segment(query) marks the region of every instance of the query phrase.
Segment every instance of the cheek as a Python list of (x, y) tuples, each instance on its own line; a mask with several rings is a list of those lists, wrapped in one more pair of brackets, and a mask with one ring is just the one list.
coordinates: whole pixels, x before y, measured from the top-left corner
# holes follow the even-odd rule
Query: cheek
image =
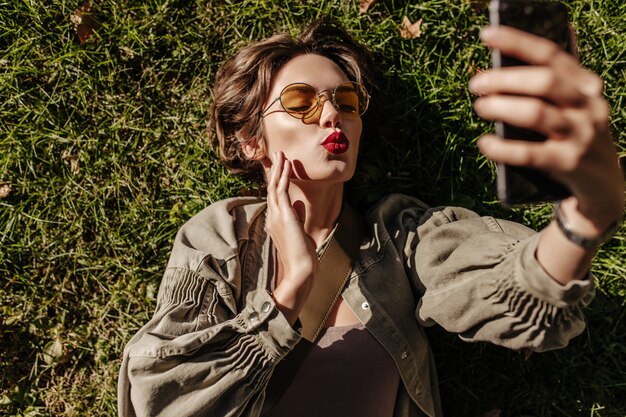
[(301, 149), (305, 143), (315, 143), (311, 139), (316, 137), (319, 133), (316, 125), (306, 125), (299, 120), (287, 115), (284, 117), (275, 117), (274, 120), (264, 122), (264, 138), (266, 146), (269, 152), (282, 151), (288, 152), (291, 149)]
[(272, 120), (268, 120), (263, 122), (264, 139), (266, 147), (269, 153), (284, 149), (284, 147), (288, 145), (288, 138), (292, 135), (293, 129), (288, 122), (275, 119), (281, 119), (277, 117)]
[(357, 145), (360, 144), (361, 138), (362, 138), (362, 134), (363, 126), (362, 121), (359, 117), (358, 121), (355, 121), (351, 131), (353, 137), (352, 139)]

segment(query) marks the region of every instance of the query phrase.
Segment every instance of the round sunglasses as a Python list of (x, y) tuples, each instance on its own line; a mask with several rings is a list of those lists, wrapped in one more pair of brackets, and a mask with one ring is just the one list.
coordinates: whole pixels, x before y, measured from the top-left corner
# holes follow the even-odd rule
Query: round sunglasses
[(343, 113), (349, 115), (360, 116), (367, 110), (369, 103), (370, 97), (364, 86), (359, 83), (349, 81), (339, 84), (334, 90), (322, 90), (318, 91), (311, 85), (304, 83), (292, 83), (283, 88), (279, 96), (270, 103), (262, 113), (263, 118), (276, 101), (279, 101), (284, 111), (293, 117), (306, 121), (316, 115), (321, 104), (321, 97), (323, 93), (328, 92), (332, 103), (334, 107)]

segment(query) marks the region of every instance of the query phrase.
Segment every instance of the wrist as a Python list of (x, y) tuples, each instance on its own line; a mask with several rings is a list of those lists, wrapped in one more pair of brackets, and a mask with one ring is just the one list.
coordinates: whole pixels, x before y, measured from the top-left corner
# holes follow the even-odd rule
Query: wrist
[(311, 285), (293, 285), (289, 282), (283, 280), (275, 289), (271, 295), (275, 302), (276, 306), (286, 318), (289, 323), (293, 326), (296, 322), (311, 290)]
[(554, 210), (554, 219), (560, 231), (568, 240), (585, 249), (589, 250), (593, 249), (610, 238), (619, 227), (621, 223), (622, 213), (616, 214), (608, 210), (604, 212), (596, 206), (590, 209), (581, 208), (576, 199), (571, 198), (556, 203)]

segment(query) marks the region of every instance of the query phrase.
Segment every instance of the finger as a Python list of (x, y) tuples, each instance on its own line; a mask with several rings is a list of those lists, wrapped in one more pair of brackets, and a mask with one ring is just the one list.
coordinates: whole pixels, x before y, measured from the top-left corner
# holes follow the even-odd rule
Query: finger
[(503, 54), (523, 61), (535, 65), (551, 65), (557, 62), (562, 65), (568, 65), (577, 68), (578, 64), (575, 58), (562, 49), (559, 45), (545, 38), (514, 28), (500, 25), (484, 27), (480, 34), (481, 38), (487, 45), (493, 49), (498, 49)]
[(279, 206), (282, 211), (286, 211), (286, 208), (291, 208), (291, 204), (290, 199), (288, 194), (289, 182), (289, 178), (291, 170), (291, 164), (286, 158), (282, 163), (283, 168), (279, 180), (279, 182), (276, 189), (277, 193), (277, 199)]
[(288, 193), (289, 185), (289, 181), (291, 173), (291, 165), (290, 161), (286, 160), (284, 162), (284, 167), (277, 190), (277, 200), (281, 211), (283, 215), (287, 218), (296, 218), (295, 212), (292, 206), (290, 197)]
[(477, 99), (474, 105), (477, 114), (485, 119), (502, 121), (518, 127), (529, 129), (542, 133), (554, 139), (561, 138), (571, 133), (572, 126), (569, 120), (555, 106), (551, 105), (540, 99), (529, 97), (499, 96), (490, 96)]
[(599, 76), (581, 67), (577, 59), (552, 41), (517, 29), (505, 26), (487, 26), (481, 32), (481, 38), (490, 48), (499, 50), (502, 54), (519, 59), (530, 64), (550, 66), (558, 68), (561, 75), (573, 79), (584, 94), (591, 96), (602, 95), (604, 83)]
[(273, 153), (273, 161), (272, 165), (270, 169), (270, 173), (267, 186), (267, 198), (268, 208), (271, 210), (275, 208), (277, 204), (276, 197), (276, 189), (281, 171), (282, 161), (281, 162), (282, 156), (280, 153)]
[(535, 142), (516, 140), (508, 140), (502, 139), (494, 135), (487, 135), (479, 139), (477, 144), (481, 153), (491, 160), (504, 163), (515, 166), (525, 166), (538, 169), (547, 170), (554, 169), (558, 164), (559, 155), (563, 153), (562, 149), (558, 149), (559, 142), (550, 141), (544, 142)]
[(541, 97), (558, 104), (564, 104), (572, 106), (582, 106), (588, 98), (574, 83), (570, 82), (559, 76), (555, 71), (545, 67), (529, 67), (510, 67), (486, 71), (473, 77), (470, 81), (469, 86), (470, 90), (478, 95), (501, 94), (512, 94)]
[(292, 170), (291, 163), (286, 157), (282, 163), (282, 170), (277, 187), (277, 191), (281, 193), (287, 193), (289, 188), (289, 182)]

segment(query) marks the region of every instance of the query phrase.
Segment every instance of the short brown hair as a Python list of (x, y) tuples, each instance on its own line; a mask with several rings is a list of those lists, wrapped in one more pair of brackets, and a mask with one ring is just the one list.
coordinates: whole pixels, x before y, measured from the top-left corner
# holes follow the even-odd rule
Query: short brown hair
[(248, 159), (243, 153), (242, 145), (255, 140), (261, 145), (264, 139), (261, 120), (262, 108), (271, 90), (274, 79), (283, 66), (297, 56), (313, 53), (323, 56), (331, 60), (339, 66), (350, 80), (363, 83), (370, 92), (375, 84), (375, 79), (371, 56), (367, 48), (357, 42), (335, 21), (325, 18), (308, 25), (298, 37), (293, 37), (287, 34), (276, 35), (243, 48), (238, 54), (226, 61), (218, 71), (216, 76), (211, 113), (211, 123), (215, 130), (222, 161), (231, 172), (242, 174), (259, 181), (263, 180), (261, 161)]

